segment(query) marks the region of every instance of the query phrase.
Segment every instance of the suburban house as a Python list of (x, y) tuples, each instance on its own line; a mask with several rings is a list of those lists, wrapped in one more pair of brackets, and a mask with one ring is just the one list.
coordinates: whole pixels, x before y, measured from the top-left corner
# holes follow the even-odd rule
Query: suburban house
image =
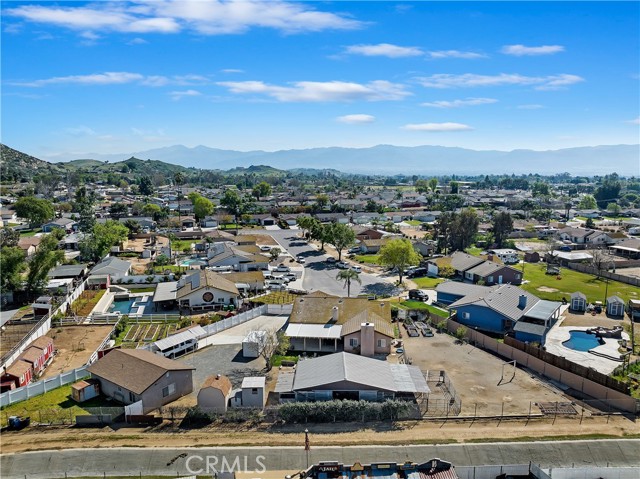
[(355, 236), (357, 240), (363, 241), (366, 240), (378, 240), (383, 237), (385, 233), (376, 229), (368, 228), (361, 231), (357, 232)]
[(413, 398), (431, 393), (422, 371), (418, 367), (405, 364), (394, 364), (384, 361), (342, 352), (300, 361), (294, 371), (280, 371), (274, 391), (279, 394), (280, 402), (299, 401), (358, 400), (375, 401), (398, 398)]
[(507, 283), (519, 285), (522, 281), (522, 272), (512, 267), (490, 261), (484, 261), (484, 262), (464, 272), (464, 279), (473, 283), (483, 282), (485, 285), (490, 286), (497, 284), (505, 284)]
[(388, 302), (370, 301), (365, 298), (345, 298), (333, 296), (319, 291), (308, 295), (296, 298), (285, 331), (290, 340), (291, 349), (299, 351), (316, 352), (331, 352), (346, 351), (367, 356), (390, 354), (391, 342), (394, 338), (394, 331), (391, 322), (391, 310)]
[(628, 258), (633, 259), (640, 259), (640, 238), (628, 238), (620, 242), (609, 248), (611, 252), (617, 255)]
[(58, 218), (58, 219), (48, 222), (42, 225), (42, 231), (46, 233), (50, 232), (56, 228), (62, 229), (67, 232), (74, 231), (77, 227), (77, 222), (69, 218)]
[(129, 275), (132, 267), (132, 264), (128, 261), (115, 257), (109, 257), (104, 259), (92, 268), (89, 275), (89, 279), (93, 278), (100, 281), (96, 284), (103, 288), (107, 287), (107, 283), (104, 281), (105, 277), (109, 278), (111, 282), (115, 282), (124, 278)]
[(561, 240), (570, 242), (579, 245), (591, 245), (602, 246), (611, 243), (611, 238), (605, 233), (598, 230), (579, 228), (566, 227), (558, 231), (558, 236)]
[(192, 372), (195, 368), (143, 349), (113, 349), (87, 368), (93, 377), (99, 380), (102, 394), (124, 404), (131, 404), (138, 401), (142, 401), (144, 412), (150, 411), (171, 402), (192, 392), (193, 388)]
[(225, 306), (238, 306), (238, 301), (239, 291), (235, 284), (221, 275), (208, 270), (201, 270), (184, 277), (177, 282), (176, 299), (180, 308), (186, 308), (192, 311), (198, 311), (216, 309), (221, 309)]
[(455, 320), (468, 327), (495, 334), (513, 333), (517, 340), (543, 343), (549, 329), (560, 317), (561, 303), (543, 300), (514, 285), (504, 285), (491, 287), (483, 287), (449, 305), (447, 309), (454, 311), (456, 316)]
[(373, 254), (378, 253), (383, 245), (388, 241), (385, 237), (380, 239), (370, 239), (362, 240), (360, 244), (360, 248), (362, 253), (369, 254)]
[(455, 281), (446, 281), (439, 284), (435, 287), (436, 293), (436, 303), (443, 305), (449, 305), (463, 298), (463, 297), (478, 293), (485, 292), (487, 288), (486, 286), (472, 284)]
[[(229, 266), (235, 270), (241, 272), (263, 270), (268, 268), (269, 258), (263, 255), (255, 253), (250, 253), (237, 249), (241, 246), (233, 247), (226, 243), (212, 243), (207, 254), (208, 266), (212, 267)], [(255, 246), (255, 244), (248, 246)]]
[(60, 265), (53, 269), (48, 272), (48, 277), (52, 279), (72, 279), (78, 281), (82, 280), (84, 276), (88, 273), (88, 264), (72, 264), (70, 265)]
[(435, 249), (435, 245), (431, 242), (421, 241), (415, 241), (413, 244), (414, 249), (420, 254), (424, 257), (428, 257), (432, 255)]
[(205, 380), (200, 389), (197, 396), (197, 404), (199, 409), (205, 412), (212, 413), (226, 413), (232, 393), (232, 385), (230, 379), (226, 376), (218, 374), (209, 377)]
[(445, 266), (449, 266), (453, 268), (459, 278), (463, 278), (466, 271), (484, 262), (484, 259), (461, 252), (454, 252), (451, 256), (432, 259), (427, 262), (428, 275), (433, 276), (439, 276), (439, 269)]
[(18, 241), (18, 247), (22, 249), (26, 257), (32, 256), (37, 250), (42, 240), (42, 238), (38, 236), (32, 237), (21, 237)]

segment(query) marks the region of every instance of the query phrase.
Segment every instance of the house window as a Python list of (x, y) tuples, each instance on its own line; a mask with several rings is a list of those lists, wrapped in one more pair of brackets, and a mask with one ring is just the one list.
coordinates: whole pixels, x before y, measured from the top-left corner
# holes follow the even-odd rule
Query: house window
[(167, 387), (163, 388), (162, 393), (163, 397), (166, 397), (171, 395), (175, 393), (175, 383), (171, 383), (173, 384), (169, 384)]
[(520, 279), (520, 274), (515, 274), (515, 278), (518, 279)]
[(377, 345), (379, 348), (383, 348), (386, 347), (386, 340), (384, 339), (378, 339), (377, 344)]
[(358, 340), (355, 338), (351, 338), (349, 341), (349, 345), (352, 347), (357, 347), (358, 345)]
[(470, 319), (470, 313), (468, 312), (463, 312), (462, 314), (462, 318), (465, 319)]
[(134, 393), (130, 392), (129, 393), (129, 399), (131, 402), (135, 402), (136, 398)]
[(258, 393), (258, 388), (252, 388), (251, 393), (253, 395), (257, 395)]
[(492, 283), (494, 281), (494, 277), (493, 276), (490, 276), (487, 278), (487, 282)]

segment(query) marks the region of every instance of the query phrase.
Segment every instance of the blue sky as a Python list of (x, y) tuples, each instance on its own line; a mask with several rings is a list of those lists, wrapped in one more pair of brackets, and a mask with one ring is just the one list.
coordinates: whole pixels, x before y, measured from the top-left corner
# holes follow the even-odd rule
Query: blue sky
[(275, 1), (161, 0), (128, 2), (2, 2), (2, 142), (38, 157), (67, 160), (86, 152), (125, 153), (178, 144), (241, 150), (270, 150), (329, 146), (366, 147), (378, 144), (455, 146), (477, 149), (550, 149), (605, 144), (638, 144), (640, 127), (640, 3), (634, 2), (282, 2)]

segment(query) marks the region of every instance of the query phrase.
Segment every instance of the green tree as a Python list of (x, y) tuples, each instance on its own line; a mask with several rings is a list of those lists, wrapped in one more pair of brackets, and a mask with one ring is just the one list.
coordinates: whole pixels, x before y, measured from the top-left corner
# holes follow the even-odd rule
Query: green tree
[(262, 197), (266, 197), (270, 195), (271, 193), (271, 185), (264, 181), (258, 183), (253, 189), (252, 193), (256, 198), (258, 200)]
[(137, 234), (139, 233), (141, 228), (139, 223), (136, 221), (132, 219), (127, 219), (123, 224), (128, 230), (128, 237), (132, 237)]
[(30, 295), (34, 295), (42, 291), (46, 284), (48, 272), (64, 260), (64, 252), (58, 249), (58, 242), (64, 234), (61, 230), (57, 230), (45, 236), (44, 236), (36, 252), (32, 257), (29, 263), (29, 268), (26, 279), (26, 288)]
[(619, 216), (619, 215), (621, 211), (621, 207), (617, 204), (618, 203), (612, 202), (607, 205), (607, 211), (611, 216), (615, 217)]
[(341, 260), (342, 251), (355, 243), (355, 232), (348, 225), (340, 223), (332, 223), (327, 230), (327, 242), (333, 245), (338, 253), (338, 260)]
[(594, 229), (595, 227), (595, 223), (591, 217), (588, 217), (585, 223), (585, 227), (588, 229)]
[(498, 248), (502, 248), (505, 241), (513, 230), (513, 220), (510, 213), (506, 212), (499, 212), (493, 216), (492, 221), (492, 226), (494, 239), (496, 244)]
[(269, 249), (270, 261), (275, 262), (279, 257), (281, 253), (281, 249), (277, 247), (276, 247)]
[(86, 186), (81, 186), (76, 192), (74, 200), (74, 210), (79, 214), (78, 227), (81, 232), (90, 232), (96, 220), (95, 219), (94, 205), (96, 201), (96, 197), (93, 191), (88, 192)]
[(361, 284), (361, 281), (358, 273), (351, 269), (346, 269), (338, 272), (337, 277), (336, 275), (336, 280), (340, 281), (344, 281), (344, 285), (347, 289), (347, 294), (350, 298), (350, 293), (351, 281), (355, 281)]
[(591, 195), (584, 195), (580, 200), (578, 204), (578, 208), (581, 209), (596, 209), (597, 207), (597, 203), (595, 198)]
[(456, 181), (450, 181), (449, 185), (450, 187), (450, 193), (453, 194), (458, 194), (459, 192), (459, 183)]
[(184, 184), (186, 180), (184, 173), (180, 172), (176, 172), (174, 175), (174, 183), (178, 186), (180, 186)]
[(194, 213), (196, 220), (200, 221), (213, 213), (214, 209), (213, 203), (208, 199), (204, 197), (200, 196), (194, 201)]
[(325, 194), (318, 194), (317, 196), (316, 194), (316, 199), (315, 204), (316, 202), (316, 208), (318, 211), (322, 211), (328, 203), (329, 201), (329, 197)]
[(21, 248), (13, 246), (4, 246), (1, 248), (0, 261), (0, 288), (2, 292), (17, 291), (22, 289), (22, 280), (21, 273), (25, 271), (27, 266), (24, 253)]
[(438, 185), (438, 179), (436, 178), (432, 178), (428, 181), (428, 185), (432, 192), (435, 193)]
[(328, 243), (328, 232), (330, 228), (330, 225), (323, 225), (320, 221), (316, 220), (311, 224), (310, 236), (313, 240), (320, 241), (321, 245), (320, 250), (324, 252), (324, 246), (327, 241)]
[(17, 231), (5, 225), (0, 231), (0, 247), (13, 247), (17, 246), (20, 238), (20, 233)]
[(380, 264), (388, 267), (397, 269), (399, 277), (399, 283), (402, 283), (403, 273), (406, 268), (410, 266), (418, 265), (421, 259), (420, 255), (416, 252), (411, 242), (407, 239), (393, 239), (384, 244), (380, 249), (379, 260)]
[(163, 209), (159, 205), (152, 203), (146, 203), (142, 208), (141, 213), (147, 216), (152, 217), (154, 221), (159, 221), (164, 215)]
[(427, 180), (423, 179), (419, 179), (414, 182), (414, 187), (418, 193), (427, 193), (430, 189), (429, 183)]
[(80, 250), (83, 258), (92, 261), (97, 262), (105, 256), (110, 251), (111, 247), (119, 244), (127, 238), (129, 231), (126, 226), (118, 222), (111, 220), (107, 220), (104, 224), (98, 223), (95, 224), (91, 234), (87, 235), (80, 243)]
[(112, 203), (109, 209), (110, 215), (112, 218), (117, 219), (128, 215), (128, 208), (127, 204), (123, 203)]
[(244, 212), (247, 205), (246, 200), (238, 194), (237, 190), (227, 189), (224, 194), (219, 203), (234, 215), (236, 230), (236, 236), (238, 232), (238, 222), (240, 217)]
[(478, 217), (475, 211), (471, 208), (467, 208), (462, 210), (459, 214), (454, 214), (454, 220), (452, 233), (450, 236), (450, 243), (453, 249), (463, 251), (473, 244), (476, 235), (478, 231), (479, 221)]
[(606, 208), (610, 202), (614, 202), (618, 199), (622, 186), (618, 176), (619, 175), (615, 174), (605, 176), (605, 177), (602, 183), (596, 190), (594, 194), (598, 207), (602, 208)]
[(537, 181), (533, 184), (532, 189), (532, 195), (535, 197), (545, 196), (549, 196), (550, 194), (549, 184), (539, 181)]
[(148, 176), (144, 176), (140, 178), (139, 184), (138, 186), (140, 194), (146, 196), (152, 196), (154, 191), (152, 179)]
[(42, 199), (31, 196), (19, 198), (15, 204), (15, 208), (17, 216), (28, 220), (31, 226), (39, 226), (54, 218), (55, 210), (51, 202), (45, 199)]

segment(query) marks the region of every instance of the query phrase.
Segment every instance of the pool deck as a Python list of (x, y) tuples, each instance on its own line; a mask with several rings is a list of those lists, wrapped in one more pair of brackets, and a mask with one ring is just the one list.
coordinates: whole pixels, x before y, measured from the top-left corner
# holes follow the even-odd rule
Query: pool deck
[[(545, 343), (545, 349), (552, 354), (563, 357), (571, 361), (584, 366), (592, 368), (604, 374), (609, 374), (622, 363), (611, 359), (588, 352), (578, 351), (565, 347), (562, 343), (570, 339), (570, 331), (585, 331), (594, 327), (589, 327), (571, 326), (563, 327), (561, 319), (556, 325), (554, 325), (547, 335)], [(615, 357), (620, 357), (618, 339), (608, 338), (602, 338), (606, 343), (590, 350), (600, 354)], [(623, 332), (622, 335), (623, 339), (629, 339), (627, 333)]]

